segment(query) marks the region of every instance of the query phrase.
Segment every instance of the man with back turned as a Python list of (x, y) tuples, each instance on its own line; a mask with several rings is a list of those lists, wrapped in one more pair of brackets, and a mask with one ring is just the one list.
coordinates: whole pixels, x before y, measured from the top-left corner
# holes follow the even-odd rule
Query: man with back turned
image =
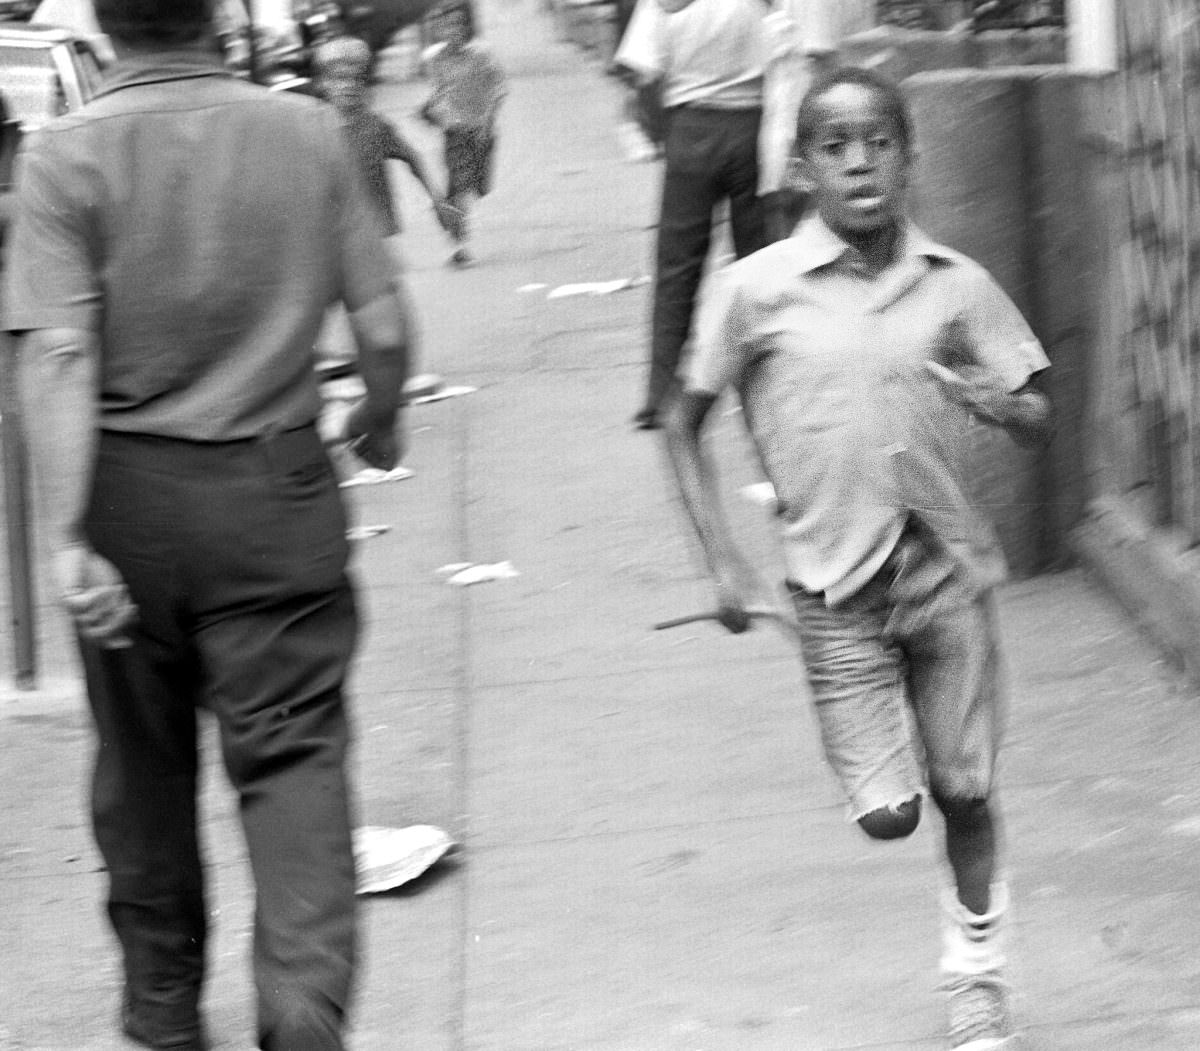
[(355, 891), (343, 684), (358, 629), (342, 505), (315, 423), (319, 407), (311, 350), (327, 306), (343, 301), (358, 335), (367, 396), (348, 420), (346, 439), (373, 465), (388, 469), (398, 460), (397, 400), (407, 369), (406, 323), (376, 219), (330, 107), (310, 99), (274, 94), (228, 75), (212, 42), (208, 0), (96, 0), (97, 16), (120, 56), (99, 97), (37, 133), (24, 151), (5, 293), (4, 328), (21, 336), (22, 382), (48, 546), (62, 602), (74, 621), (98, 740), (92, 795), (94, 833), (108, 872), (108, 914), (124, 958), (121, 1025), (130, 1038), (152, 1048), (200, 1048), (207, 909), (197, 835), (197, 709), (215, 713), (226, 772), (237, 793), (256, 889), (254, 952), (259, 1047), (276, 1051), (341, 1050), (355, 963)]

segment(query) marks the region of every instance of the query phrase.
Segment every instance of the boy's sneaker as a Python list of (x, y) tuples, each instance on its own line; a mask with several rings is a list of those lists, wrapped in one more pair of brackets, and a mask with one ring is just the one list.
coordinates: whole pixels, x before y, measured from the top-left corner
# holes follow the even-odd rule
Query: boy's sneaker
[(996, 973), (956, 976), (945, 984), (949, 999), (948, 1003), (949, 1021), (948, 1046), (955, 1051), (994, 1051), (1008, 1046), (1012, 1031), (1008, 1005), (1008, 989), (1002, 978)]

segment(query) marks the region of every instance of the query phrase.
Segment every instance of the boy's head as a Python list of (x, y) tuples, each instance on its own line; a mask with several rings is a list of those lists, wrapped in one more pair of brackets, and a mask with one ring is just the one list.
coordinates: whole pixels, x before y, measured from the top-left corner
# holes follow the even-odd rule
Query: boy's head
[(460, 48), (473, 37), (474, 33), (471, 11), (464, 3), (451, 1), (439, 9), (437, 17), (437, 30), (439, 38), (452, 48)]
[(895, 224), (901, 214), (912, 157), (912, 124), (907, 104), (897, 85), (874, 71), (846, 66), (829, 72), (814, 83), (801, 103), (797, 121), (795, 151), (801, 174), (810, 185), (820, 215), (835, 232), (843, 235), (869, 233)]
[(359, 38), (351, 36), (340, 36), (321, 43), (315, 50), (314, 59), (318, 90), (329, 102), (342, 107), (360, 104), (365, 100), (371, 57), (370, 48)]

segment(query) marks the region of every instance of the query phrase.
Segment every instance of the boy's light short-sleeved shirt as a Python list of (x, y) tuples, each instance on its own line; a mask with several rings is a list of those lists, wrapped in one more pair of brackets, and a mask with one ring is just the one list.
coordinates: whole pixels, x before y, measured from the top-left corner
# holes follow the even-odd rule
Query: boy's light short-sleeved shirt
[(969, 412), (950, 402), (924, 364), (931, 359), (948, 366), (981, 365), (1007, 390), (1016, 391), (1050, 363), (1019, 311), (987, 272), (971, 259), (937, 244), (912, 225), (906, 226), (896, 264), (874, 280), (855, 267), (856, 252), (814, 215), (793, 235), (714, 274), (699, 309), (694, 352), (685, 378), (688, 389), (716, 394), (735, 386), (766, 472), (777, 493), (788, 576), (834, 605), (858, 591), (884, 564), (910, 515), (919, 516), (981, 588), (1004, 580), (1005, 568), (994, 530), (969, 503), (964, 478)]

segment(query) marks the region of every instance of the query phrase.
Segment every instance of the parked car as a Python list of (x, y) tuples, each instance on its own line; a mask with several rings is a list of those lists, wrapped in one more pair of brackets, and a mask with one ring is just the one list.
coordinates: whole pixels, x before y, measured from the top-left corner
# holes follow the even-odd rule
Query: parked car
[(0, 20), (28, 20), (33, 15), (39, 0), (0, 0)]
[(99, 90), (104, 62), (92, 41), (63, 28), (30, 24), (0, 22), (0, 89), (10, 118), (18, 122), (24, 132), (35, 129), (58, 115), (78, 109)]

